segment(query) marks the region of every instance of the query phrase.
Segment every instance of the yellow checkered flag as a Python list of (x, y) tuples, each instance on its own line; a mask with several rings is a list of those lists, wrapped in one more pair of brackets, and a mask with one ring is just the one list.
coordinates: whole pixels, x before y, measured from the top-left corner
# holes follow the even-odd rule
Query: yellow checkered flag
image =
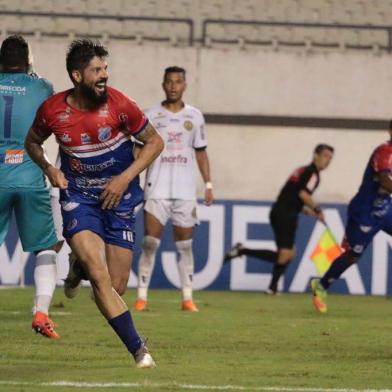
[(332, 263), (336, 258), (342, 254), (342, 250), (340, 246), (337, 242), (334, 236), (329, 227), (326, 227), (319, 240), (315, 248), (311, 254), (310, 258), (314, 263), (318, 274), (321, 276), (327, 271)]

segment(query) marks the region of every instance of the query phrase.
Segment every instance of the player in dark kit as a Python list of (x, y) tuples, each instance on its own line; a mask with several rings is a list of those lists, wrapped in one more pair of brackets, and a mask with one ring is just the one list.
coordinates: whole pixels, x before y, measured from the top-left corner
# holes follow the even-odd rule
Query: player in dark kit
[[(75, 88), (54, 95), (43, 103), (39, 109), (32, 127), (26, 137), (25, 146), (30, 156), (45, 173), (53, 186), (60, 188), (60, 197), (63, 220), (63, 234), (86, 273), (91, 283), (98, 308), (133, 356), (138, 368), (154, 368), (155, 363), (146, 346), (145, 342), (138, 334), (129, 311), (114, 285), (123, 285), (122, 281), (117, 282), (117, 277), (129, 276), (134, 244), (134, 207), (143, 200), (143, 192), (139, 185), (139, 173), (152, 163), (163, 149), (163, 141), (135, 102), (119, 91), (107, 86), (108, 75), (106, 59), (108, 52), (101, 44), (87, 40), (78, 40), (71, 43), (67, 54), (66, 65)], [(61, 170), (50, 164), (44, 154), (42, 144), (53, 132), (60, 146)], [(134, 158), (132, 136), (144, 143), (144, 149)]]
[(358, 192), (350, 202), (348, 208), (348, 217), (345, 232), (345, 237), (342, 245), (344, 252), (337, 258), (332, 263), (329, 269), (321, 279), (311, 279), (311, 287), (313, 295), (313, 304), (318, 311), (323, 313), (327, 312), (327, 302), (326, 304), (327, 291), (331, 284), (343, 274), (345, 270), (358, 261), (365, 250), (376, 234), (381, 230), (392, 236), (392, 200), (391, 196), (392, 192), (392, 120), (389, 128), (390, 140), (382, 144), (375, 149), (371, 156), (367, 166)]
[(312, 195), (320, 183), (320, 176), (319, 172), (327, 168), (333, 156), (334, 149), (330, 145), (324, 144), (319, 144), (314, 148), (313, 160), (311, 164), (297, 169), (289, 178), (281, 190), (279, 195), (270, 212), (270, 221), (275, 237), (277, 247), (277, 251), (273, 251), (264, 249), (252, 249), (246, 248), (240, 243), (236, 244), (226, 253), (224, 261), (227, 262), (234, 258), (245, 255), (269, 262), (274, 264), (271, 282), (266, 293), (271, 294), (276, 294), (279, 280), (286, 268), (288, 264), (295, 256), (295, 249), (294, 245), (299, 213), (303, 212), (324, 222), (324, 216), (322, 210), (313, 200)]

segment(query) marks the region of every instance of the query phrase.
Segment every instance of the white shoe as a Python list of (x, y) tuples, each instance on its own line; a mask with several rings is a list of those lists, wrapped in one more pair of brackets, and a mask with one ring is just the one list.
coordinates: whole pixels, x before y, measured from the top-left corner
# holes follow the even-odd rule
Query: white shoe
[(64, 281), (64, 293), (66, 297), (71, 299), (77, 296), (80, 290), (82, 278), (77, 272), (74, 267), (77, 260), (76, 256), (72, 253), (70, 253), (69, 256), (69, 271), (67, 277)]
[(141, 347), (136, 351), (137, 352), (132, 354), (135, 360), (136, 366), (136, 368), (155, 368), (156, 364), (154, 360), (149, 352), (147, 345), (146, 346), (147, 339), (140, 338), (142, 339)]

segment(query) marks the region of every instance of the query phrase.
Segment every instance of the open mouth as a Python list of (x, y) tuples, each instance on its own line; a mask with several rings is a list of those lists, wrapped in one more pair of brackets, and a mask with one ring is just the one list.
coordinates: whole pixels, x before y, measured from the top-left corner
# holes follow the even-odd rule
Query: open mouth
[(103, 82), (99, 82), (95, 84), (95, 87), (98, 92), (101, 93), (105, 92), (106, 88), (106, 82), (102, 81)]

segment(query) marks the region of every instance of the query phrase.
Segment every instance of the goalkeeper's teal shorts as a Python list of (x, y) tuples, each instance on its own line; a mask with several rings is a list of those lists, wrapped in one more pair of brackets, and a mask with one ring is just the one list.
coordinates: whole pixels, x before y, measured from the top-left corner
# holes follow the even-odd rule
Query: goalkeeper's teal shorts
[(41, 189), (11, 189), (7, 190), (1, 189), (0, 194), (0, 245), (3, 243), (7, 234), (12, 215), (14, 211), (18, 230), (24, 252), (34, 252), (45, 249), (57, 243), (58, 241), (55, 231), (49, 193), (47, 188)]

